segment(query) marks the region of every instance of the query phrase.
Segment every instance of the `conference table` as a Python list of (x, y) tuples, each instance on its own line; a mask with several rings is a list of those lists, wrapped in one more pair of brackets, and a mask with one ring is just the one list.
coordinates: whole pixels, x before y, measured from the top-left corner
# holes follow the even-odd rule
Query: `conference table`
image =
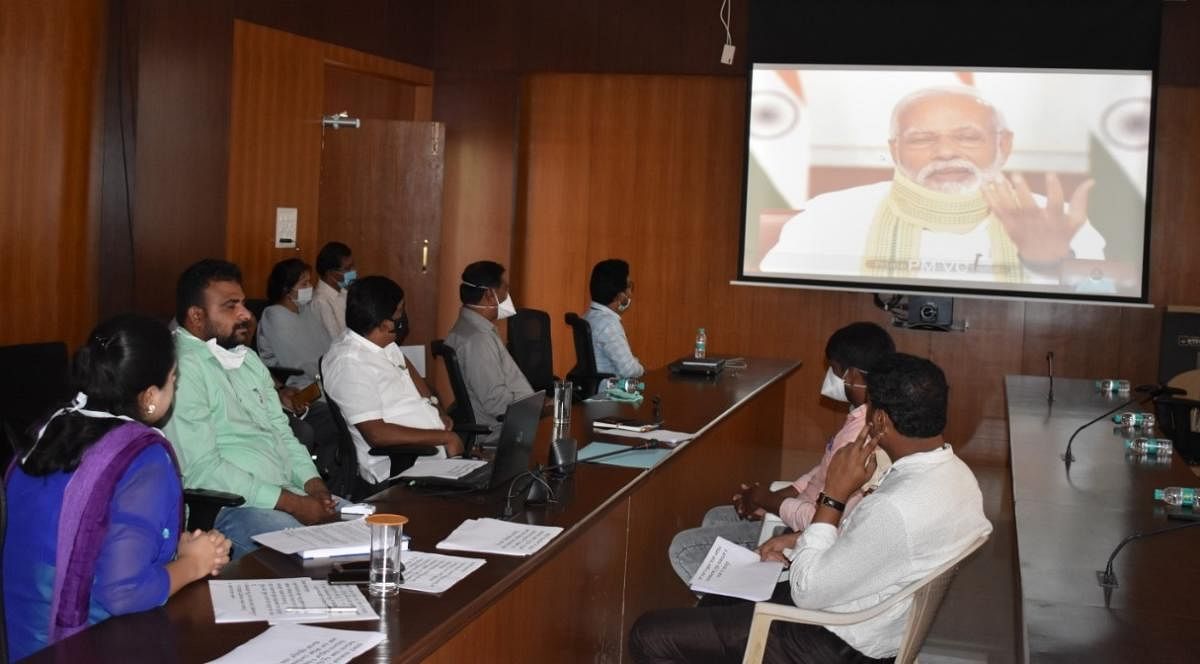
[[(609, 415), (649, 417), (653, 397), (660, 396), (665, 429), (698, 434), (648, 470), (581, 462), (569, 477), (553, 482), (557, 502), (535, 507), (515, 498), (513, 521), (563, 527), (562, 533), (534, 555), (524, 558), (470, 553), (456, 554), (484, 558), (487, 563), (440, 596), (412, 593), (369, 599), (381, 617), (379, 621), (336, 623), (327, 627), (384, 632), (386, 639), (355, 662), (621, 662), (630, 625), (646, 610), (687, 605), (695, 600), (671, 569), (666, 548), (676, 531), (697, 525), (708, 507), (728, 502), (737, 482), (747, 479), (771, 480), (779, 477), (786, 379), (800, 364), (790, 360), (748, 358), (745, 368), (727, 369), (717, 377), (681, 376), (662, 368), (645, 375), (645, 401), (637, 406), (612, 402), (575, 403), (569, 431), (580, 447), (595, 440), (635, 443), (593, 430), (592, 420)], [(221, 656), (267, 629), (264, 623), (215, 624), (207, 583), (199, 582), (180, 590), (163, 608), (107, 620), (32, 656), (30, 662), (204, 662)], [(404, 514), (414, 550), (429, 551), (467, 518), (501, 517), (507, 500), (507, 484), (493, 490), (463, 495), (397, 485), (369, 499), (379, 511)], [(330, 569), (330, 560), (304, 561), (269, 550), (259, 550), (226, 567), (220, 578), (249, 579), (298, 577), (324, 578)], [(550, 417), (540, 420), (533, 462), (547, 461), (554, 427)]]
[(1128, 543), (1115, 560), (1116, 587), (1102, 587), (1097, 575), (1119, 543), (1130, 535), (1189, 523), (1166, 518), (1164, 504), (1152, 500), (1156, 487), (1200, 485), (1198, 479), (1176, 454), (1168, 460), (1126, 454), (1122, 436), (1108, 417), (1085, 430), (1073, 441), (1074, 462), (1068, 467), (1060, 457), (1074, 430), (1130, 397), (1100, 394), (1090, 380), (1055, 380), (1053, 402), (1049, 402), (1047, 377), (1008, 376), (1006, 382), (1014, 508), (1020, 567), (1020, 584), (1026, 661), (1044, 662), (1200, 662), (1200, 527), (1156, 535)]

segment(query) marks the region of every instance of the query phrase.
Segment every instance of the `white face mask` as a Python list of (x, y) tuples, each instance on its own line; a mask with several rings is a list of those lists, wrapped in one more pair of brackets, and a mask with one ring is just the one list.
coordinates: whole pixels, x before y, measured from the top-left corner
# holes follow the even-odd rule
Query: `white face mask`
[(313, 294), (313, 288), (307, 287), (295, 291), (296, 295), (295, 302), (299, 305), (304, 305), (311, 302)]
[(846, 393), (846, 386), (843, 378), (835, 373), (832, 367), (829, 367), (826, 374), (820, 391), (821, 395), (836, 401), (849, 403), (849, 399)]
[(211, 354), (217, 359), (224, 369), (229, 370), (237, 369), (241, 367), (245, 359), (248, 349), (245, 345), (240, 345), (234, 349), (230, 350), (223, 347), (218, 344), (214, 337), (206, 342)]
[(508, 318), (516, 314), (516, 309), (510, 292), (504, 301), (500, 302), (497, 308), (497, 319), (502, 320)]

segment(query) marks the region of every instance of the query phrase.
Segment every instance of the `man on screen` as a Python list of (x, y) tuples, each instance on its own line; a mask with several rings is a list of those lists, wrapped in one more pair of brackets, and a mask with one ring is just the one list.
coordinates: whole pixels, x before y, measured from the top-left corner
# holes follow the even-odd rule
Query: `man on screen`
[(896, 168), (892, 180), (818, 195), (784, 225), (779, 241), (759, 265), (762, 271), (1029, 283), (1057, 284), (1062, 261), (1073, 258), (1103, 260), (1105, 240), (1087, 220), (1087, 197), (1095, 181), (1089, 179), (1077, 186), (1064, 207), (1064, 192), (1056, 174), (1046, 174), (1044, 196), (1033, 194), (1021, 174), (1003, 175), (1002, 169), (1012, 151), (1013, 137), (1002, 114), (970, 87), (939, 87), (919, 90), (901, 99), (892, 111), (889, 149)]

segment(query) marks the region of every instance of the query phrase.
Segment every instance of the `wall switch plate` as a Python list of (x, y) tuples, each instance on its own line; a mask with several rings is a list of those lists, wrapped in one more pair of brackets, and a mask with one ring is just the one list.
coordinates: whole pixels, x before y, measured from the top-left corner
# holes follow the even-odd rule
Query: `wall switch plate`
[(298, 212), (297, 208), (283, 207), (276, 207), (275, 232), (275, 248), (295, 248), (297, 240), (297, 230)]
[(720, 60), (721, 64), (729, 65), (733, 64), (735, 50), (735, 46), (731, 44), (726, 44), (723, 48)]

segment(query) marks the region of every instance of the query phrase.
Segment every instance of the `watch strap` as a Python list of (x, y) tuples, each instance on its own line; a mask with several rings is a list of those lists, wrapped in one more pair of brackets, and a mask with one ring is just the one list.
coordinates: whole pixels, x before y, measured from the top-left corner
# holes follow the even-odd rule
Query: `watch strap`
[(837, 500), (829, 496), (823, 492), (821, 492), (818, 497), (817, 501), (818, 505), (824, 505), (840, 512), (844, 512), (846, 507), (845, 503)]

